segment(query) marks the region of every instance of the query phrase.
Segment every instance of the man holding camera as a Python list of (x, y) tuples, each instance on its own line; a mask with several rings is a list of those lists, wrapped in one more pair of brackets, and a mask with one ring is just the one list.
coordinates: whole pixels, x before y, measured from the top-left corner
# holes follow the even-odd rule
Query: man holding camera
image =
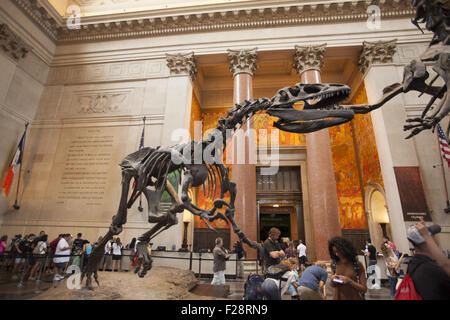
[(426, 226), (422, 219), (421, 222), (409, 228), (407, 233), (407, 237), (414, 247), (414, 255), (408, 264), (407, 274), (409, 274), (414, 284), (415, 289), (423, 300), (450, 300), (450, 264), (448, 259), (440, 249), (439, 244), (435, 235), (441, 232), (441, 227), (437, 225)]
[(278, 239), (281, 233), (279, 229), (273, 226), (269, 231), (269, 237), (265, 241), (263, 246), (265, 254), (265, 265), (266, 271), (269, 266), (280, 264), (281, 259), (285, 256), (285, 252), (281, 248)]

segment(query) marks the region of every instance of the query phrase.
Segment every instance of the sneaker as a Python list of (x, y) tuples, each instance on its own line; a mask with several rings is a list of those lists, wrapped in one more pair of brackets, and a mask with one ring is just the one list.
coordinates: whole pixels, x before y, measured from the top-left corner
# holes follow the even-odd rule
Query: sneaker
[(59, 281), (64, 279), (64, 277), (58, 274), (55, 275), (53, 280)]

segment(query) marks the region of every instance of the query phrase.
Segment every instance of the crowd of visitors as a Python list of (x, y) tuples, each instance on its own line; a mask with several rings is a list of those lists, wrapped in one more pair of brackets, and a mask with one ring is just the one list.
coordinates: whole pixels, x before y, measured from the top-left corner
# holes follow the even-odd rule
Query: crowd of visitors
[[(378, 289), (370, 283), (381, 263), (385, 264), (391, 297), (398, 300), (407, 299), (441, 299), (450, 300), (450, 265), (448, 257), (441, 249), (435, 235), (442, 231), (438, 225), (427, 226), (421, 221), (408, 229), (407, 236), (413, 248), (413, 256), (400, 252), (395, 245), (388, 237), (384, 237), (378, 253), (375, 245), (367, 238), (365, 248), (360, 251), (366, 263), (362, 263), (352, 242), (342, 237), (334, 237), (328, 241), (329, 260), (308, 264), (307, 247), (302, 240), (294, 241), (284, 238), (279, 242), (281, 231), (274, 227), (270, 229), (266, 240), (261, 242), (262, 250), (258, 251), (258, 259), (262, 275), (259, 282), (255, 274), (249, 276), (259, 287), (252, 289), (250, 282), (246, 283), (245, 289), (260, 293), (260, 297), (270, 300), (281, 300), (284, 294), (289, 294), (293, 300), (323, 300), (331, 298), (335, 300), (363, 300), (369, 289)], [(101, 236), (95, 243), (85, 239), (79, 232), (74, 240), (71, 234), (61, 234), (51, 241), (44, 230), (38, 234), (16, 235), (10, 239), (5, 235), (0, 238), (0, 270), (10, 272), (15, 276), (35, 280), (43, 274), (53, 274), (53, 281), (63, 280), (69, 265), (76, 265), (82, 270), (86, 265), (93, 250), (101, 245), (105, 255), (99, 270), (121, 271), (122, 251), (130, 248), (131, 267), (138, 265), (139, 256), (135, 250), (139, 242), (134, 237), (129, 245), (124, 246), (118, 237), (104, 243)], [(213, 252), (214, 261), (212, 285), (225, 285), (226, 261), (230, 259), (230, 253), (236, 253), (238, 263), (246, 256), (242, 243), (239, 239), (231, 252), (224, 248), (223, 238), (217, 238)], [(403, 267), (406, 260), (407, 268)], [(239, 273), (243, 272), (241, 265)], [(150, 246), (147, 251), (151, 254)]]
[[(319, 261), (312, 265), (308, 264), (306, 245), (300, 240), (298, 244), (285, 239), (278, 241), (281, 233), (278, 228), (271, 228), (265, 241), (261, 243), (263, 247), (263, 252), (258, 252), (258, 260), (262, 270), (263, 277), (259, 284), (259, 289), (251, 288), (251, 282), (246, 283), (245, 290), (261, 291), (261, 296), (268, 300), (280, 300), (285, 293), (289, 292), (292, 299), (309, 300), (323, 300), (331, 297), (327, 297), (327, 283), (332, 290), (332, 300), (363, 300), (369, 289), (380, 289), (378, 282), (372, 282), (374, 278), (379, 277), (380, 261), (384, 261), (386, 273), (388, 279), (391, 298), (399, 300), (412, 299), (439, 299), (450, 300), (450, 264), (448, 256), (441, 249), (435, 235), (441, 231), (440, 227), (436, 225), (427, 227), (422, 220), (408, 229), (408, 239), (414, 248), (414, 253), (412, 257), (400, 252), (392, 241), (386, 236), (380, 246), (379, 251), (384, 259), (380, 259), (377, 249), (370, 239), (366, 240), (365, 248), (361, 250), (365, 265), (358, 258), (357, 251), (351, 241), (342, 237), (336, 237), (328, 240), (330, 261)], [(401, 267), (404, 263), (408, 256), (407, 269)], [(253, 274), (248, 277), (255, 283)]]
[[(30, 280), (35, 280), (42, 274), (53, 274), (56, 281), (62, 280), (67, 270), (70, 265), (78, 266), (82, 271), (86, 266), (92, 251), (102, 242), (102, 237), (94, 242), (84, 239), (82, 233), (78, 233), (75, 239), (69, 234), (59, 234), (58, 237), (50, 241), (45, 231), (41, 231), (39, 235), (31, 234), (23, 236), (20, 234), (15, 235), (10, 241), (7, 235), (0, 237), (0, 268), (4, 271), (11, 272), (14, 278), (19, 278), (24, 276)], [(136, 241), (136, 237), (125, 248), (118, 237), (109, 241), (105, 247), (105, 255), (102, 271), (107, 269), (110, 265), (112, 271), (121, 271), (121, 265), (122, 249), (133, 249), (130, 254), (135, 255), (134, 249)]]

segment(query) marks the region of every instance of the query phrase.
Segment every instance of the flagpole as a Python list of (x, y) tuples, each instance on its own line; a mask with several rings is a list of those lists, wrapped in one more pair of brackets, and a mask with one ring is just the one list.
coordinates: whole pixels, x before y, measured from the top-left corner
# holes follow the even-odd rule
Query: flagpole
[(443, 177), (445, 190), (446, 196), (446, 202), (447, 206), (444, 210), (445, 213), (450, 213), (450, 203), (449, 198), (447, 185), (446, 180), (445, 171), (443, 161), (441, 156), (441, 162)]
[(25, 127), (25, 131), (24, 138), (22, 146), (21, 155), (20, 154), (21, 160), (19, 172), (17, 187), (16, 191), (16, 195), (15, 204), (13, 205), (14, 209), (19, 210), (20, 208), (20, 206), (18, 204), (18, 198), (20, 183), (21, 178), (22, 166), (24, 159), (24, 152), (26, 139), (27, 129), (29, 124), (30, 123), (26, 122)]
[(445, 213), (450, 213), (450, 204), (448, 191), (446, 179), (445, 170), (443, 159), (443, 153), (441, 149), (441, 145), (439, 139), (439, 133), (438, 135), (438, 139), (439, 151), (441, 156), (440, 157), (442, 170), (444, 186), (445, 190), (446, 197), (446, 201), (447, 207), (443, 209)]
[[(142, 201), (142, 194), (140, 194), (139, 199), (139, 203), (138, 210), (141, 212), (143, 212)], [(143, 120), (143, 133), (145, 129), (145, 124), (146, 118), (144, 115)], [(142, 139), (142, 148), (143, 146), (143, 141), (145, 137), (144, 136), (143, 134)]]

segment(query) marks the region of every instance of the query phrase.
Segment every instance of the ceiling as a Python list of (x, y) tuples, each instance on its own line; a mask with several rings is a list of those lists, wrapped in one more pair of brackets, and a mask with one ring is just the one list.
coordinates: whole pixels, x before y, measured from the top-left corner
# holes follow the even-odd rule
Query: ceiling
[[(281, 50), (277, 51), (273, 51), (257, 52), (257, 68), (254, 74), (254, 83), (255, 87), (265, 87), (270, 86), (277, 87), (286, 83), (294, 83), (299, 82), (299, 76), (293, 66), (293, 62), (294, 50)], [(221, 90), (232, 89), (233, 83), (227, 54), (215, 54), (217, 55), (196, 56), (196, 65), (199, 73), (202, 90)], [(337, 51), (332, 48), (327, 49), (324, 59), (324, 65), (322, 68), (322, 80), (329, 82), (350, 83), (350, 79), (354, 74), (356, 66), (355, 60), (360, 48), (349, 48), (344, 52)]]
[[(227, 53), (221, 54), (195, 56), (197, 71), (198, 69), (197, 77), (195, 84), (197, 96), (202, 109), (217, 109), (226, 108), (233, 105), (233, 90), (234, 84), (231, 72), (229, 68), (229, 59)], [(300, 82), (300, 78), (293, 66), (294, 50), (279, 50), (275, 51), (257, 51), (257, 69), (254, 74), (252, 86), (254, 96), (263, 97), (271, 97), (281, 88), (294, 85)], [(361, 49), (360, 47), (354, 47), (338, 48), (328, 47), (325, 53), (324, 60), (324, 65), (321, 70), (322, 83), (341, 83), (349, 85), (353, 89), (357, 88), (363, 76), (357, 68), (357, 56)]]

